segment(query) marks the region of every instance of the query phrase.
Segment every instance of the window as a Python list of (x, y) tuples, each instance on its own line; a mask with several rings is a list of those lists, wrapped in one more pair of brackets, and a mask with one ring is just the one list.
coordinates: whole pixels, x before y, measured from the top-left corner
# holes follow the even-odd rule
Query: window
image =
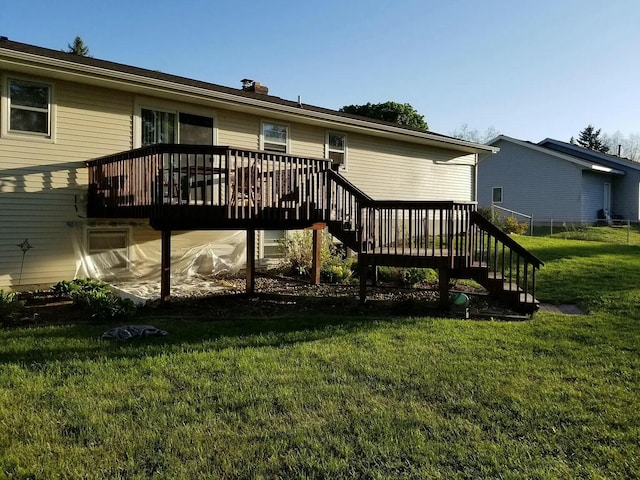
[(327, 132), (326, 151), (327, 158), (331, 159), (333, 164), (342, 168), (346, 168), (346, 154), (347, 148), (346, 135), (332, 132)]
[(288, 153), (288, 142), (289, 138), (288, 126), (279, 124), (264, 122), (262, 126), (262, 150), (270, 150), (284, 153)]
[(175, 143), (186, 144), (213, 145), (213, 117), (197, 115), (180, 112), (154, 110), (141, 108), (141, 146), (147, 146), (157, 144), (171, 144)]
[(501, 187), (493, 187), (492, 194), (492, 203), (502, 203), (503, 199), (503, 188)]
[(155, 110), (141, 109), (142, 129), (142, 147), (157, 144), (169, 144), (176, 143), (176, 114), (172, 112), (159, 111)]
[(213, 117), (197, 115), (180, 112), (179, 115), (179, 140), (180, 144), (202, 145), (213, 145)]
[(129, 262), (129, 233), (128, 229), (96, 229), (87, 230), (87, 247), (89, 255), (100, 254), (104, 254), (105, 267), (113, 269), (127, 269)]
[(8, 131), (12, 132), (31, 133), (51, 136), (51, 86), (42, 84), (19, 80), (11, 79), (8, 82), (8, 104), (9, 114)]

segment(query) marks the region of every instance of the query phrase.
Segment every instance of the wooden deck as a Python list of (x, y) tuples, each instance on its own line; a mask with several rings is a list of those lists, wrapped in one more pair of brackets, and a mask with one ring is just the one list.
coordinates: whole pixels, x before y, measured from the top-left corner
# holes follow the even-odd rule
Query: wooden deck
[[(89, 170), (89, 190), (88, 215), (94, 218), (148, 218), (151, 226), (163, 233), (163, 298), (169, 298), (169, 268), (171, 230), (241, 229), (247, 231), (248, 258), (249, 270), (253, 270), (252, 232), (261, 229), (300, 229), (315, 226), (316, 245), (319, 225), (326, 226), (329, 232), (358, 254), (361, 271), (361, 299), (366, 298), (366, 267), (381, 265), (436, 268), (440, 271), (442, 301), (447, 300), (449, 278), (453, 275), (463, 278), (473, 278), (526, 311), (535, 309), (535, 272), (543, 263), (476, 212), (474, 204), (448, 201), (416, 201), (374, 200), (330, 168), (330, 160), (298, 157), (276, 153), (217, 146), (171, 145), (156, 145), (93, 160), (87, 163)], [(253, 280), (248, 278), (249, 292)]]

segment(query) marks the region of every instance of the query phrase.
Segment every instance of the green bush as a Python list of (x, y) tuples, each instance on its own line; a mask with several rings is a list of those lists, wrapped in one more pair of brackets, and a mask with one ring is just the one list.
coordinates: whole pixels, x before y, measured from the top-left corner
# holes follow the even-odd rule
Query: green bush
[(432, 282), (437, 280), (437, 273), (433, 269), (423, 268), (413, 268), (405, 268), (402, 274), (402, 284), (406, 286), (415, 286), (415, 284)]
[(526, 223), (518, 222), (516, 218), (512, 216), (509, 216), (503, 219), (502, 225), (502, 229), (505, 233), (510, 234), (508, 233), (522, 234), (526, 233), (528, 229), (528, 224)]
[(425, 283), (436, 282), (438, 278), (437, 272), (435, 270), (428, 268), (406, 268), (381, 266), (377, 269), (379, 281), (384, 282), (392, 283), (405, 286), (414, 286), (420, 283)]
[(70, 281), (62, 281), (55, 284), (51, 289), (57, 296), (69, 298), (76, 304), (84, 308), (90, 312), (92, 317), (98, 320), (122, 319), (130, 317), (135, 313), (136, 307), (134, 303), (129, 299), (123, 299), (110, 290), (109, 285), (100, 281), (85, 279), (77, 279)]
[[(281, 243), (283, 248), (285, 273), (298, 276), (310, 275), (313, 258), (313, 233), (309, 230), (290, 232)], [(352, 266), (353, 260), (346, 257), (345, 251), (341, 246), (333, 243), (331, 235), (325, 232), (322, 237), (322, 241), (320, 254), (321, 268), (320, 272), (322, 281), (333, 283), (343, 283), (349, 280), (353, 273)]]
[(352, 258), (346, 258), (343, 253), (334, 248), (334, 254), (327, 259), (321, 266), (321, 280), (330, 283), (346, 283), (353, 275), (353, 266), (354, 262)]
[(477, 209), (479, 214), (508, 234), (513, 233), (520, 234), (524, 234), (528, 231), (529, 225), (523, 222), (520, 222), (512, 215), (506, 217), (497, 211), (493, 213), (491, 207), (481, 207)]
[(6, 293), (2, 290), (0, 290), (0, 321), (5, 320), (13, 320), (21, 314), (23, 306), (23, 303), (19, 301), (16, 292), (6, 292)]

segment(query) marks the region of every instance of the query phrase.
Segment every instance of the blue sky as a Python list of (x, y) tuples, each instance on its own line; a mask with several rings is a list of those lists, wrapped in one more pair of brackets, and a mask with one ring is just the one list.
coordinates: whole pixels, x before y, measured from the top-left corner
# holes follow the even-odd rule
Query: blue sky
[(566, 140), (590, 123), (607, 133), (640, 134), (640, 0), (362, 0), (288, 1), (146, 0), (76, 1), (32, 0), (28, 2), (6, 2), (0, 12), (0, 33), (12, 40), (62, 50), (78, 35), (87, 43), (91, 56), (239, 88), (241, 78), (252, 78), (268, 86), (272, 95), (321, 106), (336, 109), (344, 105), (391, 100), (412, 105), (425, 117), (433, 131), (449, 134), (464, 124), (483, 133), (490, 125), (506, 135), (533, 141), (549, 137)]

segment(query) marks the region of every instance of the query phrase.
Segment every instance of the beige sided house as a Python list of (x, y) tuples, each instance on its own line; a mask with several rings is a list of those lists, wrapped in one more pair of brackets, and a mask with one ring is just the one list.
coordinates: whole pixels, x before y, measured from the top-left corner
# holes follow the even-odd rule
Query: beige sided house
[[(475, 214), (477, 165), (479, 157), (496, 152), (495, 148), (269, 96), (266, 87), (246, 79), (238, 89), (14, 42), (2, 37), (0, 41), (0, 230), (0, 289), (22, 289), (49, 286), (59, 280), (93, 274), (106, 278), (144, 278), (162, 273), (163, 297), (169, 296), (170, 272), (201, 273), (230, 269), (243, 262), (246, 243), (249, 270), (270, 254), (278, 231), (312, 227), (327, 230), (357, 253), (364, 272), (367, 265), (410, 265), (438, 268), (445, 279), (451, 276), (476, 278), (519, 305), (534, 305), (535, 271), (541, 262)], [(511, 264), (505, 273), (506, 258), (497, 262), (493, 243), (506, 246)]]

